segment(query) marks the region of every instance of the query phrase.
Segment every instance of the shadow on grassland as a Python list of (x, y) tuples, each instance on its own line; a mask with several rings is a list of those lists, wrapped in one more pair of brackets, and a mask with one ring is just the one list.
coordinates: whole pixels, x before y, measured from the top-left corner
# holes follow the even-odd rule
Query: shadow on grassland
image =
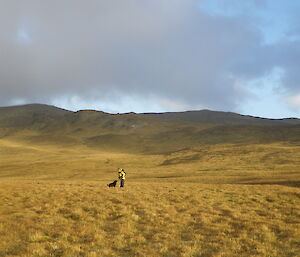
[(235, 184), (252, 185), (279, 185), (284, 186), (295, 187), (300, 188), (300, 180), (286, 181), (280, 180), (276, 181), (276, 180), (265, 181), (258, 179), (256, 180), (258, 181), (253, 180), (249, 181), (240, 181)]

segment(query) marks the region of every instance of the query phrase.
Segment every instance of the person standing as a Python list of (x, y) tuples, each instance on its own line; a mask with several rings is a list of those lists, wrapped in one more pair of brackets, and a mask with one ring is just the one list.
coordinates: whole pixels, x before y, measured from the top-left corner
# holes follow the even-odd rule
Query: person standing
[(121, 168), (119, 168), (118, 171), (118, 177), (120, 181), (120, 187), (124, 187), (126, 174), (125, 170)]

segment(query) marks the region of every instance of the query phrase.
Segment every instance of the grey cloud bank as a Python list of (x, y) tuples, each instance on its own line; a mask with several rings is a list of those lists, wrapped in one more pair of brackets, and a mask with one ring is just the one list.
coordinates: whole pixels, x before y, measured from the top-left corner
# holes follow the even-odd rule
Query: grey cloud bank
[(300, 56), (299, 29), (290, 30), (289, 35), (271, 44), (264, 44), (264, 36), (259, 27), (253, 20), (254, 15), (212, 15), (200, 8), (201, 2), (193, 0), (153, 0), (149, 1), (133, 0), (128, 1), (120, 0), (95, 0), (83, 1), (75, 0), (29, 1), (1, 0), (0, 17), (0, 106), (9, 105), (20, 101), (50, 103), (56, 102), (61, 98), (75, 98), (87, 102), (91, 101), (118, 102), (119, 98), (150, 99), (155, 104), (159, 103), (175, 110), (176, 106), (199, 107), (226, 110), (238, 110), (241, 103), (253, 97), (249, 89), (252, 80), (259, 80), (277, 68), (282, 70), (280, 89), (295, 98), (300, 92), (300, 75), (298, 71)]

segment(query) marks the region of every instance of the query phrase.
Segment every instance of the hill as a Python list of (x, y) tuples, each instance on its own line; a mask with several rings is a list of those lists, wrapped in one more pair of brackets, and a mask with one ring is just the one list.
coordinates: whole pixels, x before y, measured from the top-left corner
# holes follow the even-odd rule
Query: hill
[(27, 104), (29, 105), (24, 105), (4, 107), (0, 107), (0, 127), (7, 126), (11, 127), (18, 126), (27, 126), (39, 122), (48, 120), (49, 121), (55, 119), (60, 119), (67, 116), (72, 121), (71, 115), (75, 119), (80, 116), (82, 119), (84, 113), (85, 117), (89, 119), (93, 118), (96, 119), (100, 117), (100, 115), (113, 118), (126, 117), (144, 119), (144, 120), (150, 118), (162, 121), (171, 121), (195, 123), (219, 125), (300, 125), (300, 119), (294, 118), (276, 119), (272, 119), (236, 114), (238, 113), (205, 110), (195, 111), (176, 112), (154, 113), (144, 113), (138, 114), (134, 113), (112, 114), (94, 110), (86, 110), (75, 112), (70, 111), (49, 105), (39, 104)]
[(206, 110), (178, 113), (144, 114), (129, 113), (123, 114), (112, 114), (91, 110), (72, 112), (52, 106), (35, 104), (21, 106), (5, 107), (0, 107), (0, 137), (35, 144), (83, 145), (94, 148), (109, 151), (144, 153), (167, 153), (208, 144), (240, 144), (284, 142), (298, 144), (300, 140), (300, 123), (298, 119), (290, 119), (274, 120), (258, 118), (231, 113), (215, 112)]
[(35, 123), (44, 122), (48, 122), (51, 120), (60, 118), (66, 114), (71, 113), (71, 112), (63, 109), (48, 105), (38, 104), (30, 104), (26, 105), (16, 106), (4, 107), (0, 107), (0, 127), (23, 128), (34, 124)]
[(199, 123), (204, 123), (222, 125), (285, 125), (300, 124), (300, 120), (296, 118), (274, 119), (263, 118), (259, 117), (255, 117), (247, 115), (241, 115), (236, 113), (230, 112), (225, 112), (205, 110), (198, 111), (175, 112), (157, 113), (144, 113), (145, 116), (154, 118), (159, 120), (172, 121), (190, 122)]

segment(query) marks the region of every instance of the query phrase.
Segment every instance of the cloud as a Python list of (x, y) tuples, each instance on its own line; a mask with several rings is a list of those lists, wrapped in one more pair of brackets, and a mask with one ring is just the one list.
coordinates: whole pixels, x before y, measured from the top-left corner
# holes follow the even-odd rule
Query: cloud
[(147, 102), (149, 106), (159, 105), (169, 110), (183, 106), (193, 109), (200, 107), (225, 110), (237, 110), (242, 102), (252, 97), (252, 93), (248, 89), (250, 81), (266, 76), (276, 67), (282, 68), (287, 76), (282, 78), (282, 85), (289, 90), (297, 90), (299, 79), (295, 64), (299, 62), (297, 42), (284, 41), (271, 45), (264, 45), (264, 38), (261, 31), (252, 20), (250, 15), (213, 15), (199, 7), (199, 2), (195, 0), (155, 0), (149, 1), (131, 0), (127, 1), (119, 0), (97, 0), (83, 1), (77, 0), (43, 1), (33, 0), (23, 1), (11, 0), (4, 3), (0, 11), (0, 90), (0, 105), (7, 105), (16, 102), (31, 102), (58, 103), (60, 99), (79, 99), (78, 101), (111, 103), (115, 106), (120, 102), (120, 98), (135, 101)]
[(295, 95), (288, 98), (288, 100), (289, 104), (290, 104), (295, 107), (300, 108), (300, 94), (296, 95)]

